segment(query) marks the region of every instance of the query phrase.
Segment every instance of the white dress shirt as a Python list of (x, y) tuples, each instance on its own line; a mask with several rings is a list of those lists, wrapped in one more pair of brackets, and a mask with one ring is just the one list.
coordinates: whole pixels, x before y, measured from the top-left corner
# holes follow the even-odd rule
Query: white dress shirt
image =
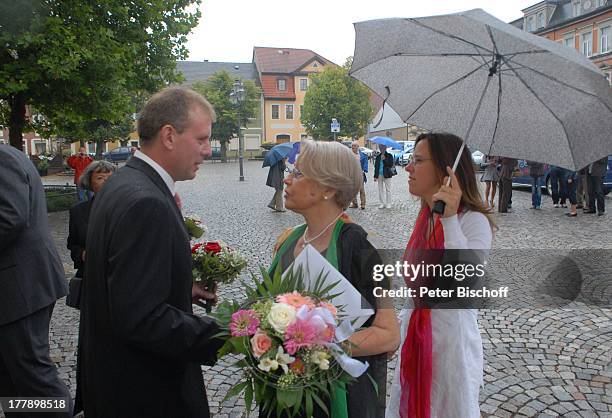
[(134, 153), (134, 157), (138, 158), (150, 165), (160, 176), (168, 188), (172, 196), (176, 195), (175, 194), (175, 183), (171, 176), (169, 175), (167, 171), (151, 158), (140, 150), (138, 150)]

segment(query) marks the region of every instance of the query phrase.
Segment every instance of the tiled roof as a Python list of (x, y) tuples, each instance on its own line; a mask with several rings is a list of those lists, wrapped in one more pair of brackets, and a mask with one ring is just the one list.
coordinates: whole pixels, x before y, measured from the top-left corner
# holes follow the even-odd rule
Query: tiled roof
[(184, 84), (190, 85), (198, 81), (205, 81), (216, 72), (223, 70), (228, 72), (230, 76), (253, 81), (257, 84), (259, 84), (256, 68), (253, 63), (235, 63), (215, 62), (177, 61), (176, 70), (181, 73), (185, 78)]
[(261, 82), (262, 82), (262, 90), (263, 94), (266, 99), (290, 99), (295, 100), (294, 82), (294, 78), (290, 76), (280, 77), (286, 80), (285, 84), (286, 88), (283, 92), (277, 89), (277, 81), (278, 77), (274, 75), (267, 75), (263, 74)]
[(324, 64), (333, 64), (332, 62), (310, 50), (304, 49), (280, 48), (258, 47), (254, 47), (253, 54), (253, 61), (260, 73), (278, 73), (289, 74), (295, 72), (314, 57)]

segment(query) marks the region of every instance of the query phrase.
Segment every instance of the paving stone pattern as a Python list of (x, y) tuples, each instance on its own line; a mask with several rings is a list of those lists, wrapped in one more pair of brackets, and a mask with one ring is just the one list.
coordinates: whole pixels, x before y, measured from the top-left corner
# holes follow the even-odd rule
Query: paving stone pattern
[[(500, 417), (596, 417), (612, 417), (612, 311), (609, 304), (593, 304), (570, 300), (558, 307), (537, 306), (532, 300), (498, 309), (480, 310), (479, 319), (485, 354), (485, 381), (480, 397), (482, 415)], [(249, 271), (257, 275), (259, 265), (268, 266), (276, 236), (285, 229), (302, 222), (301, 216), (291, 212), (275, 213), (266, 207), (274, 191), (265, 186), (267, 169), (261, 169), (261, 162), (250, 161), (245, 164), (245, 182), (238, 182), (238, 164), (205, 163), (194, 181), (177, 183), (177, 191), (181, 194), (185, 213), (198, 215), (206, 224), (208, 240), (220, 239), (237, 248), (249, 258)], [(514, 189), (513, 213), (493, 215), (498, 226), (493, 245), (495, 250), (522, 250), (526, 253), (534, 249), (545, 249), (564, 254), (573, 249), (598, 249), (591, 260), (595, 268), (612, 260), (612, 223), (609, 216), (580, 215), (576, 218), (564, 217), (565, 209), (554, 209), (549, 197), (543, 195), (543, 211), (532, 211), (530, 192)], [(377, 248), (400, 249), (405, 247), (417, 214), (420, 202), (407, 194), (406, 172), (400, 169), (392, 184), (394, 204), (393, 209), (378, 209), (376, 184), (370, 178), (366, 186), (368, 201), (366, 210), (348, 209), (350, 215), (369, 232), (370, 239)], [(56, 306), (51, 325), (51, 356), (74, 395), (78, 320), (78, 311), (68, 308), (61, 299)], [(228, 389), (240, 379), (240, 373), (231, 366), (233, 359), (225, 358), (213, 367), (202, 367), (213, 417), (245, 417), (244, 399), (236, 398), (221, 403)], [(68, 252), (65, 247), (68, 217), (67, 211), (49, 215), (53, 235), (68, 275), (73, 272)], [(494, 264), (498, 270), (520, 275), (522, 265), (510, 252), (498, 251)], [(244, 297), (238, 283), (220, 290), (220, 299)], [(610, 295), (609, 281), (596, 293)], [(395, 357), (389, 365), (389, 385), (395, 364)], [(449, 411), (449, 417), (461, 417), (460, 411)]]

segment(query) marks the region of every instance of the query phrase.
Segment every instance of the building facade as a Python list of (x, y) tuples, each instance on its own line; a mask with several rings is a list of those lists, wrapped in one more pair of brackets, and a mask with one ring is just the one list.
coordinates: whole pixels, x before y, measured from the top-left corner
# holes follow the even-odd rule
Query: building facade
[(301, 123), (301, 117), (303, 110), (304, 98), (310, 83), (309, 75), (320, 72), (327, 66), (335, 64), (310, 50), (302, 49), (255, 47), (253, 51), (253, 63), (256, 68), (262, 86), (263, 134), (266, 142), (278, 143), (299, 141), (309, 137), (305, 128)]
[(522, 10), (524, 17), (510, 23), (533, 34), (542, 36), (576, 50), (587, 57), (601, 70), (612, 86), (612, 0), (546, 0)]

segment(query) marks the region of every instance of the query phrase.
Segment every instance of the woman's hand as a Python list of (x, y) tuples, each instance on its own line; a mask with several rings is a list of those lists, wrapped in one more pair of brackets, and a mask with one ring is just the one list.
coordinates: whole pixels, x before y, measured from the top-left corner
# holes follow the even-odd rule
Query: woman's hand
[[(444, 214), (443, 212), (442, 217), (447, 218), (456, 215), (461, 201), (462, 193), (457, 177), (450, 167), (446, 167), (449, 176), (444, 178), (442, 185), (438, 191), (432, 196), (434, 203), (437, 201), (442, 201), (446, 204)], [(449, 177), (451, 178), (450, 185), (446, 186)]]

